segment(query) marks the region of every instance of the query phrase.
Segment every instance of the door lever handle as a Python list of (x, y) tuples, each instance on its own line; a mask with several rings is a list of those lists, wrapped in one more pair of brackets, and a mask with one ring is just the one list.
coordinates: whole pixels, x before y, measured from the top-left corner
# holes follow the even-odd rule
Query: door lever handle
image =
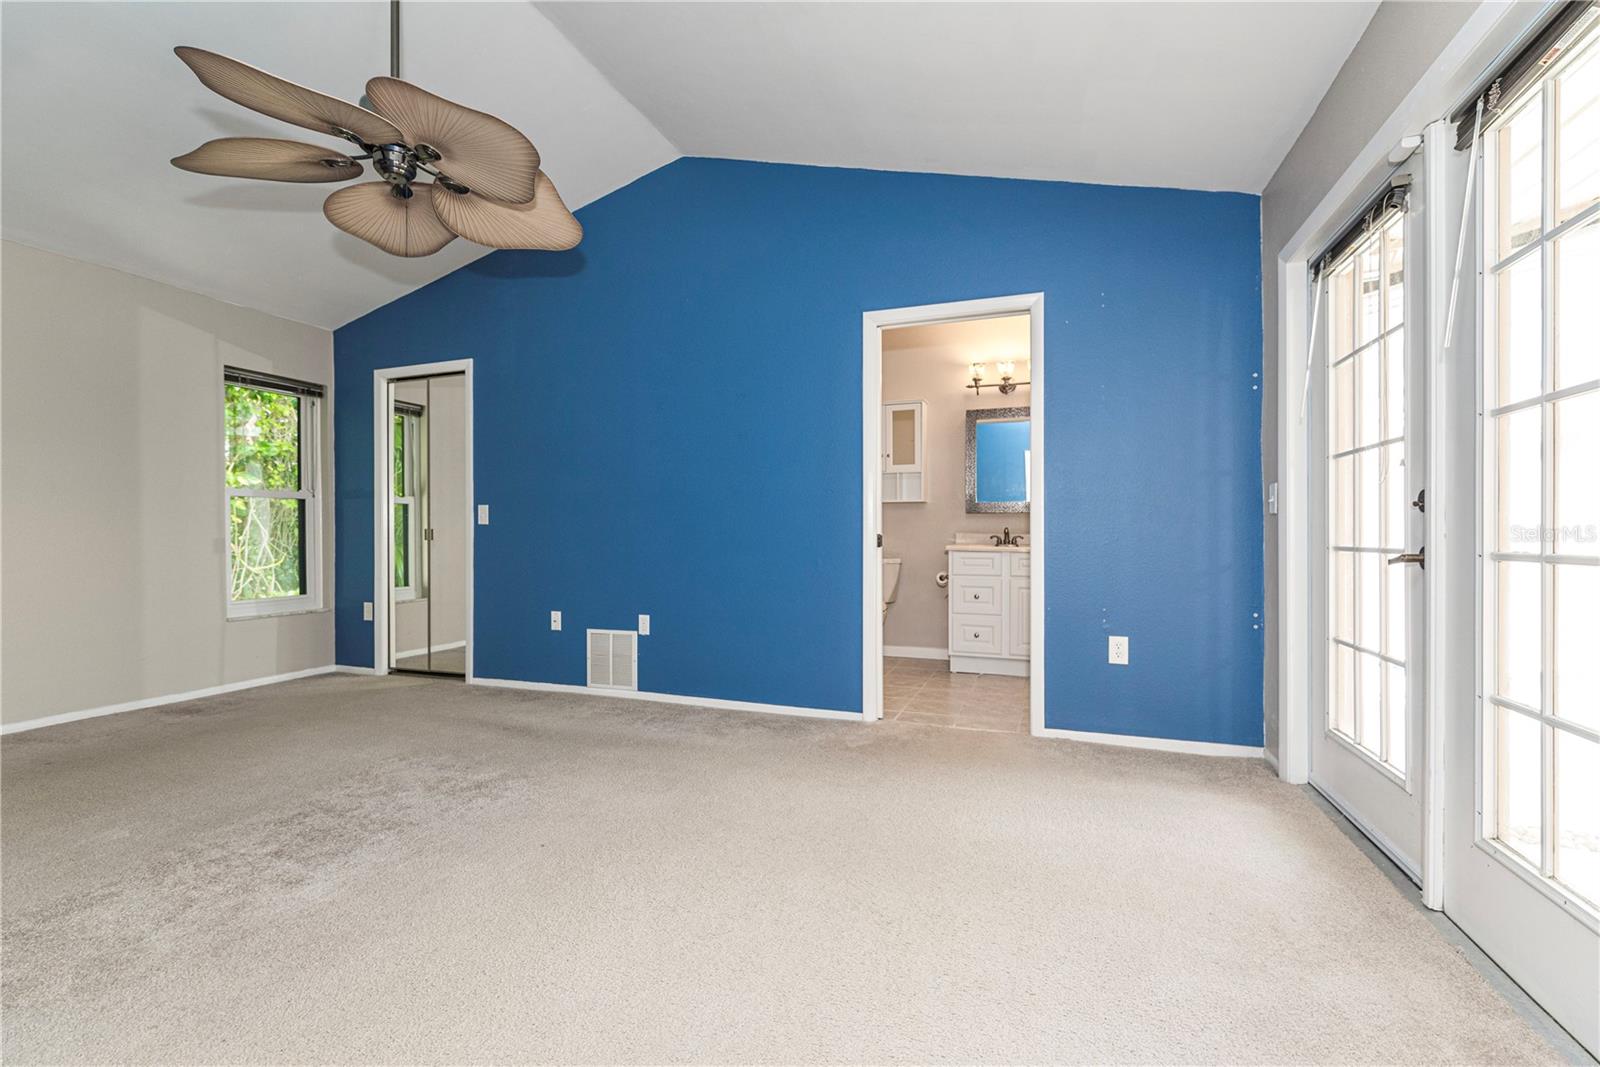
[(1389, 557), (1387, 561), (1387, 565), (1415, 563), (1425, 570), (1425, 546), (1414, 553), (1408, 552)]

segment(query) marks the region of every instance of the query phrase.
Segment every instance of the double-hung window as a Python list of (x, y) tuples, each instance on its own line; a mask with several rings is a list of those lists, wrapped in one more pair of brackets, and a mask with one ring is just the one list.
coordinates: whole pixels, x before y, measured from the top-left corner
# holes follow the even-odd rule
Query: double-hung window
[(320, 608), (321, 588), (319, 477), (319, 414), (323, 392), (321, 386), (233, 368), (224, 368), (225, 482), (228, 559), (227, 614), (231, 619), (314, 610)]
[(393, 539), (393, 599), (398, 602), (415, 599), (420, 595), (418, 539), (421, 525), (418, 504), (420, 496), (419, 440), (422, 422), (423, 407), (395, 402), (393, 415), (391, 464), (393, 513), (392, 533)]
[(1600, 911), (1600, 32), (1591, 31), (1543, 75), (1505, 103), (1484, 138), (1484, 305), (1481, 486), (1482, 718), (1481, 837), (1538, 879)]

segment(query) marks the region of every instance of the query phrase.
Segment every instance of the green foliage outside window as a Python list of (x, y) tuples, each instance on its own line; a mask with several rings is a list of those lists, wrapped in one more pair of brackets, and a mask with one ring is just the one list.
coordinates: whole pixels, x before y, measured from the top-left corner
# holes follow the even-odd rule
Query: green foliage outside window
[(405, 460), (405, 416), (401, 414), (394, 414), (392, 463), (393, 475), (393, 492), (395, 496), (408, 496), (406, 483)]
[(397, 502), (394, 506), (393, 534), (394, 540), (393, 552), (394, 570), (393, 582), (396, 589), (404, 589), (410, 586), (410, 566), (408, 550), (410, 537), (409, 522), (409, 505)]
[[(230, 598), (235, 601), (300, 596), (304, 591), (304, 501), (292, 498), (229, 496), (229, 528), (231, 575)], [(225, 440), (225, 483), (229, 489), (299, 490), (301, 486), (300, 396), (227, 384), (226, 389)]]
[[(409, 547), (411, 538), (410, 523), (411, 506), (409, 502), (396, 502), (393, 506), (393, 586), (399, 590), (411, 587)], [(406, 463), (407, 454), (406, 441), (407, 421), (405, 415), (396, 413), (393, 417), (392, 475), (393, 493), (396, 498), (409, 496)]]

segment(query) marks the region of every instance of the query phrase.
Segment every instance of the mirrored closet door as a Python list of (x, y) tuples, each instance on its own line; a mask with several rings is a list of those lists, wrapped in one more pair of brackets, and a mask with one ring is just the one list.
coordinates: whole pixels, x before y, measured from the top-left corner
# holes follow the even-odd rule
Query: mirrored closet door
[(465, 377), (460, 373), (393, 381), (389, 388), (389, 478), (390, 668), (397, 670), (464, 676), (466, 660), (466, 539), (469, 535), (466, 490), (466, 440)]

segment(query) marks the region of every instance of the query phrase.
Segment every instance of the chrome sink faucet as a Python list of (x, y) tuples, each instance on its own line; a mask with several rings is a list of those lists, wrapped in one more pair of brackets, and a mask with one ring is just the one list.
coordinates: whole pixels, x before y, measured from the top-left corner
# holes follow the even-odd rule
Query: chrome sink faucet
[(1017, 547), (1021, 546), (1023, 539), (1022, 535), (1013, 536), (1010, 531), (1009, 527), (1005, 527), (1002, 535), (990, 535), (991, 540), (994, 542), (995, 547), (1012, 546)]

